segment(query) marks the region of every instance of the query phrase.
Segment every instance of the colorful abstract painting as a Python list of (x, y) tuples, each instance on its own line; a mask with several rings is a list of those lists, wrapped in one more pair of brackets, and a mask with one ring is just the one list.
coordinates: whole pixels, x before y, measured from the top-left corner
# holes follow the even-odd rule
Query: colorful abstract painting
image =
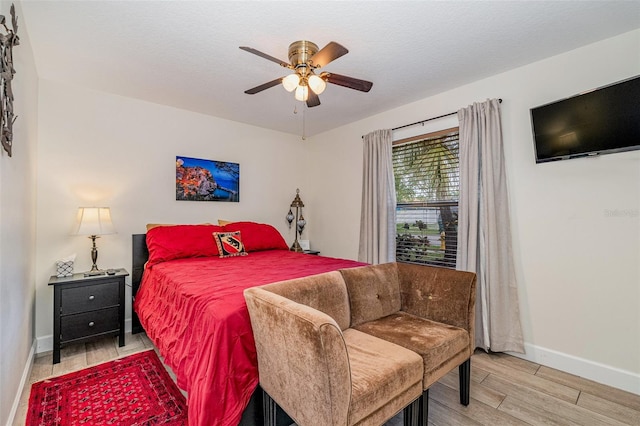
[(239, 202), (240, 198), (239, 189), (239, 164), (234, 163), (176, 156), (176, 200), (197, 201), (218, 201)]

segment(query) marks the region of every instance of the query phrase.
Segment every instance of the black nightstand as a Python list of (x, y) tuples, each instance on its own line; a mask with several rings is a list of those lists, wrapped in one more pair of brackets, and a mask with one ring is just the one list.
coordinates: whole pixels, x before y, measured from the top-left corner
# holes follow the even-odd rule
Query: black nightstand
[(48, 285), (54, 285), (54, 335), (53, 364), (60, 363), (60, 350), (63, 345), (70, 343), (78, 343), (90, 340), (96, 337), (109, 336), (119, 336), (119, 347), (125, 346), (124, 325), (125, 303), (125, 277), (129, 275), (125, 269), (116, 269), (114, 275), (104, 275), (85, 277), (82, 272), (68, 277), (59, 278), (55, 276), (51, 276)]

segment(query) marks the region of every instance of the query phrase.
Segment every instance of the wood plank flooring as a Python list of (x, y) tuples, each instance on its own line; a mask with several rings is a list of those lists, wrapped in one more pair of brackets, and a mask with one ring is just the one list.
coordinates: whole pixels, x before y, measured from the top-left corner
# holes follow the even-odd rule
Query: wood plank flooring
[[(458, 381), (458, 369), (453, 371), (431, 387), (429, 406), (429, 425), (437, 426), (500, 425), (625, 425), (640, 426), (640, 396), (504, 354), (487, 354), (478, 350), (472, 358), (471, 403), (466, 407), (459, 404)], [(138, 352), (155, 348), (145, 334), (126, 334), (126, 346), (119, 348), (115, 338), (108, 338), (89, 343), (70, 346), (62, 350), (60, 364), (52, 365), (52, 352), (39, 355), (34, 362), (30, 378), (30, 383), (21, 396), (20, 405), (13, 425), (25, 425), (31, 384), (52, 376), (56, 376)], [(401, 416), (397, 416), (385, 426), (402, 426)]]

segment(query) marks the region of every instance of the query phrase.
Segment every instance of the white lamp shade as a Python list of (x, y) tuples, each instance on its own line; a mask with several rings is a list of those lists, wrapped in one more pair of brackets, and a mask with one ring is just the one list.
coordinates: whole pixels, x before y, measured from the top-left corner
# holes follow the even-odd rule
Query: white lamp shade
[(304, 85), (306, 86), (299, 86), (296, 88), (295, 95), (295, 99), (299, 101), (307, 101), (308, 97), (308, 86)]
[(77, 220), (77, 228), (74, 234), (79, 235), (103, 235), (116, 233), (116, 231), (111, 220), (110, 208), (106, 207), (81, 207), (78, 209)]
[(298, 75), (294, 73), (287, 76), (282, 79), (282, 83), (284, 88), (289, 92), (291, 92), (297, 88), (300, 81), (300, 77)]
[(312, 75), (308, 78), (308, 82), (309, 86), (314, 93), (318, 95), (320, 94), (325, 90), (326, 86), (326, 82), (320, 77), (316, 75)]

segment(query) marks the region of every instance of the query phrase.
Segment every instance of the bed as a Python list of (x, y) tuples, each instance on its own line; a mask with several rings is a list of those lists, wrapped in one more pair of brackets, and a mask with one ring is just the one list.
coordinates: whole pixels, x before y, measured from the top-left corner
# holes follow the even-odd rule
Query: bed
[(250, 222), (235, 222), (224, 226), (208, 225), (181, 225), (156, 227), (143, 234), (133, 235), (133, 261), (132, 286), (134, 302), (132, 329), (134, 333), (144, 330), (159, 350), (165, 362), (176, 374), (178, 386), (188, 392), (189, 425), (217, 425), (226, 426), (262, 424), (262, 419), (256, 353), (250, 322), (243, 295), (243, 289), (273, 282), (363, 265), (354, 261), (290, 252), (285, 241), (276, 229), (269, 225)]

